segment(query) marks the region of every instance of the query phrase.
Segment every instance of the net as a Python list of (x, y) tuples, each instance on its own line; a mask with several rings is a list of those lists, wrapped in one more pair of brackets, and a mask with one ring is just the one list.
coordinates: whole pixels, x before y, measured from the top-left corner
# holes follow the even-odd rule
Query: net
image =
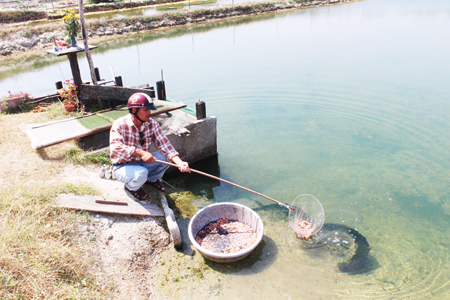
[(323, 208), (321, 204), (317, 198), (311, 195), (307, 194), (303, 194), (294, 199), (291, 206), (295, 208), (295, 210), (289, 210), (289, 225), (294, 232), (298, 238), (305, 239), (309, 238), (321, 229), (324, 223), (325, 217)]

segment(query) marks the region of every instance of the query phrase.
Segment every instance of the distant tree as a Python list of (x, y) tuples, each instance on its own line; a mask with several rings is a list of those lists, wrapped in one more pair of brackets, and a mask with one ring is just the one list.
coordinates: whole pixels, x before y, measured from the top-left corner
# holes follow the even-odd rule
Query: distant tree
[(92, 4), (105, 3), (115, 2), (115, 0), (88, 0), (88, 3)]
[(29, 10), (16, 10), (14, 11), (0, 11), (0, 23), (11, 23), (28, 21), (33, 20), (43, 19), (47, 17), (47, 15), (45, 12)]

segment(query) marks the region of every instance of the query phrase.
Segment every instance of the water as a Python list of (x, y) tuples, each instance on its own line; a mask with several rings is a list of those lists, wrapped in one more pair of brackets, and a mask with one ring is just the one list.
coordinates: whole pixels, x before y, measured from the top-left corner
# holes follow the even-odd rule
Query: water
[[(163, 67), (168, 96), (193, 107), (198, 98), (206, 102), (208, 115), (218, 116), (218, 143), (220, 176), (289, 204), (300, 194), (313, 194), (324, 204), (326, 223), (345, 225), (361, 233), (370, 245), (367, 267), (357, 274), (342, 273), (337, 266), (352, 251), (350, 237), (343, 232), (323, 232), (322, 240), (330, 238), (328, 246), (310, 249), (295, 238), (288, 228), (286, 210), (272, 206), (270, 201), (244, 191), (222, 184), (207, 192), (207, 203), (200, 192), (209, 181), (200, 178), (191, 181), (196, 205), (220, 201), (237, 201), (257, 209), (265, 224), (265, 239), (253, 256), (239, 264), (224, 266), (203, 262), (198, 253), (192, 257), (171, 252), (163, 261), (156, 282), (161, 281), (160, 293), (182, 299), (204, 298), (217, 299), (316, 299), (366, 298), (445, 299), (450, 297), (449, 243), (450, 237), (449, 153), (450, 139), (449, 127), (450, 37), (450, 2), (442, 0), (425, 1), (373, 0), (325, 8), (279, 13), (172, 31), (165, 37), (139, 36), (135, 39), (118, 43), (114, 49), (101, 48), (92, 51), (93, 59), (103, 76), (107, 78), (110, 63), (126, 85), (158, 81)], [(49, 91), (55, 81), (71, 78), (67, 61), (56, 63), (0, 80), (1, 91), (25, 89), (23, 82), (30, 82), (25, 92)], [(82, 58), (80, 64), (83, 78), (89, 78), (86, 61)], [(179, 222), (186, 227), (188, 218)]]

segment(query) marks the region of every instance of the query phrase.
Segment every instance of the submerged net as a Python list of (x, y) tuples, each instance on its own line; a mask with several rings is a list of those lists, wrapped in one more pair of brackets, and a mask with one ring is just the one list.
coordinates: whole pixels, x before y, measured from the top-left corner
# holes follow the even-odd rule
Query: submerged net
[(295, 210), (290, 210), (289, 215), (289, 225), (294, 232), (298, 238), (307, 239), (317, 232), (321, 229), (324, 223), (325, 217), (323, 208), (321, 204), (317, 198), (311, 195), (303, 194), (295, 198), (291, 206), (295, 208)]

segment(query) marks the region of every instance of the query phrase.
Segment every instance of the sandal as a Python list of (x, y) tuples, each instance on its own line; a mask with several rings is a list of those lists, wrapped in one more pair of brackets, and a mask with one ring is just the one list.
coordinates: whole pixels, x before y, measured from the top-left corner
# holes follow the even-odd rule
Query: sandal
[(165, 186), (159, 178), (156, 182), (149, 182), (149, 184), (156, 188), (158, 190), (162, 192), (166, 191), (165, 190)]
[(126, 194), (131, 198), (136, 201), (139, 201), (146, 200), (148, 196), (146, 192), (142, 189), (142, 187), (137, 190), (138, 191), (133, 191), (129, 190), (125, 185), (124, 189)]

